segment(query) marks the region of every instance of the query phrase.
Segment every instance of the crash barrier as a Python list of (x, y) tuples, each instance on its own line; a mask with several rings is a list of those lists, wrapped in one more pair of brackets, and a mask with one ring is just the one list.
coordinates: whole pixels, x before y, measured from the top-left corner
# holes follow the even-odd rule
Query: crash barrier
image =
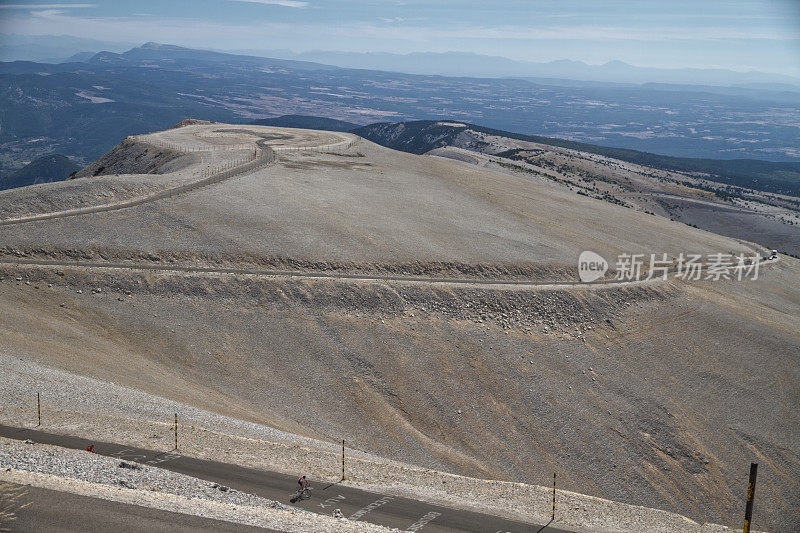
[(338, 150), (343, 152), (354, 146), (360, 139), (358, 136), (357, 138), (330, 144), (310, 146), (276, 146), (272, 147), (274, 151), (284, 153), (301, 152), (305, 151), (328, 152)]
[[(361, 138), (357, 138), (325, 145), (288, 147), (276, 147), (258, 146), (254, 144), (222, 145), (215, 145), (215, 149), (248, 151), (248, 156), (235, 160), (222, 163), (218, 166), (201, 171), (202, 179), (163, 190), (152, 194), (114, 203), (75, 208), (61, 211), (0, 219), (0, 226), (111, 211), (128, 208), (192, 191), (199, 188), (226, 180), (238, 175), (259, 170), (278, 161), (276, 152), (299, 152), (306, 151), (329, 152), (333, 150), (344, 152), (356, 144)], [(178, 151), (182, 153), (197, 152), (211, 153), (210, 151), (181, 146), (148, 136), (130, 136), (126, 138)]]
[[(172, 417), (171, 432), (171, 439), (173, 442), (173, 446), (172, 451), (179, 451), (179, 437), (178, 418), (178, 414), (176, 411)], [(37, 418), (38, 422), (37, 427), (42, 427), (41, 418), (41, 406), (40, 393), (36, 392), (37, 410)], [(344, 464), (345, 458), (345, 440), (342, 438), (342, 460), (341, 464), (342, 470), (341, 482), (345, 480)], [(90, 445), (87, 449), (87, 451), (94, 451), (94, 446)]]
[[(178, 413), (174, 413), (173, 426), (174, 446), (173, 450), (178, 451)], [(38, 391), (36, 394), (37, 406), (37, 421), (38, 419), (37, 428), (42, 426), (41, 419), (41, 403), (40, 394)], [(94, 452), (94, 445), (89, 445), (86, 449), (91, 452)]]
[[(247, 150), (251, 151), (261, 149), (256, 143), (234, 144), (213, 144), (202, 146), (187, 146), (167, 141), (151, 135), (134, 135), (126, 138), (140, 142), (144, 142), (154, 146), (171, 150), (181, 153), (191, 153), (217, 151), (242, 151)], [(361, 137), (355, 137), (357, 138), (324, 145), (290, 146), (275, 146), (269, 147), (276, 152), (326, 151), (337, 149), (346, 150), (352, 147)]]
[(148, 195), (113, 203), (82, 207), (54, 212), (32, 215), (25, 215), (0, 220), (0, 226), (34, 221), (47, 220), (58, 218), (118, 210), (132, 207), (192, 191), (208, 185), (218, 183), (239, 175), (259, 170), (274, 163), (277, 159), (275, 152), (267, 147), (254, 150), (252, 155), (241, 159), (227, 162), (211, 169), (204, 169), (200, 180), (179, 185)]
[[(752, 520), (758, 463), (751, 463), (750, 467), (748, 489), (747, 488), (745, 518), (743, 532), (750, 533)], [(556, 472), (553, 476), (552, 507), (551, 523), (555, 521), (556, 517)], [(173, 424), (174, 451), (178, 451), (178, 413), (174, 413)], [(342, 444), (341, 481), (345, 481), (345, 440), (342, 438)], [(37, 414), (38, 422), (37, 426), (41, 428), (41, 408), (40, 393), (37, 392)], [(86, 450), (93, 452), (95, 447), (91, 444)]]
[(134, 135), (125, 138), (139, 142), (143, 142), (161, 148), (172, 150), (181, 153), (190, 153), (203, 152), (220, 151), (255, 150), (260, 148), (255, 143), (235, 144), (210, 144), (202, 146), (187, 146), (167, 141), (151, 135)]

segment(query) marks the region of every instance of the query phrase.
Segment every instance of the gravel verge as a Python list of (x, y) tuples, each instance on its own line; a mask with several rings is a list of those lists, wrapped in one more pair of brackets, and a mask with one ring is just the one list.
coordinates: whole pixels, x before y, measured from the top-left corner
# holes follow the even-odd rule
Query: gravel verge
[[(153, 449), (169, 449), (171, 435), (168, 413), (178, 411), (182, 420), (181, 451), (183, 455), (293, 474), (301, 467), (306, 474), (315, 479), (337, 481), (340, 471), (340, 453), (337, 445), (296, 435), (202, 410), (128, 388), (50, 368), (31, 361), (0, 354), (0, 366), (9, 377), (8, 386), (0, 390), (0, 399), (7, 407), (0, 415), (0, 421), (9, 425), (32, 426), (31, 411), (23, 406), (31, 390), (43, 390), (44, 430)], [(552, 488), (525, 484), (478, 479), (417, 467), (348, 449), (348, 484), (358, 488), (527, 521), (544, 523), (550, 520)], [(558, 490), (558, 524), (595, 531), (712, 533), (734, 531), (727, 527), (711, 524), (699, 524), (679, 514)], [(104, 405), (103, 413), (98, 413), (97, 405)]]
[(15, 483), (63, 491), (120, 502), (277, 530), (313, 532), (322, 531), (371, 532), (391, 531), (390, 529), (362, 522), (353, 522), (298, 510), (280, 503), (188, 476), (145, 465), (47, 445), (31, 444), (0, 437), (0, 480)]

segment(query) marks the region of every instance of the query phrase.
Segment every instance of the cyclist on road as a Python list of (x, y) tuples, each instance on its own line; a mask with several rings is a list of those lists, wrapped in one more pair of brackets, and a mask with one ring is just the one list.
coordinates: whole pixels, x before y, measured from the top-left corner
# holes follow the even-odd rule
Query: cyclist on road
[(307, 481), (305, 474), (298, 479), (298, 484), (300, 485), (300, 489), (301, 493), (306, 489), (308, 488), (308, 479)]

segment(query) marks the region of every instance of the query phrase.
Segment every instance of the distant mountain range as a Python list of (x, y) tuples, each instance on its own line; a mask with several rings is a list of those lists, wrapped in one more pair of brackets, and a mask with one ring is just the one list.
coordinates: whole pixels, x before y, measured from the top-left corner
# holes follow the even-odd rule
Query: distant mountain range
[[(564, 59), (547, 62), (519, 61), (500, 56), (492, 56), (466, 52), (432, 52), (401, 54), (379, 52), (369, 53), (317, 50), (297, 53), (286, 49), (247, 49), (243, 50), (216, 50), (221, 52), (304, 62), (337, 67), (398, 72), (413, 74), (496, 78), (500, 77), (529, 78), (539, 83), (566, 84), (573, 82), (584, 82), (616, 84), (640, 84), (649, 83), (714, 86), (739, 86), (752, 89), (779, 91), (800, 91), (800, 78), (779, 74), (753, 71), (741, 72), (723, 69), (700, 69), (692, 68), (670, 69), (636, 66), (620, 61), (611, 61), (601, 65), (590, 65), (583, 62)], [(70, 36), (0, 34), (0, 61), (33, 61), (43, 63), (56, 63), (86, 60), (101, 50), (120, 53), (135, 47), (134, 43), (104, 41)]]
[(31, 61), (43, 63), (58, 63), (70, 61), (87, 59), (96, 53), (103, 50), (121, 52), (136, 46), (137, 43), (104, 41), (72, 36), (0, 34), (0, 61)]
[[(627, 85), (598, 82), (541, 83), (519, 78), (476, 78), (433, 76), (337, 67), (308, 61), (247, 56), (154, 43), (150, 43), (122, 52), (102, 51), (87, 59), (77, 55), (72, 61), (56, 64), (20, 61), (0, 63), (0, 169), (6, 173), (44, 155), (58, 152), (84, 165), (100, 156), (126, 136), (166, 128), (188, 117), (232, 123), (274, 119), (286, 115), (329, 117), (343, 129), (351, 125), (419, 120), (457, 120), (500, 130), (682, 158), (800, 161), (800, 131), (796, 119), (800, 110), (800, 92), (728, 87), (664, 84)], [(328, 127), (318, 123), (305, 123), (306, 127)]]
[(255, 55), (298, 60), (335, 65), (340, 67), (402, 72), (413, 74), (478, 77), (502, 77), (531, 78), (539, 82), (589, 81), (617, 84), (633, 84), (656, 83), (719, 86), (748, 86), (754, 88), (777, 90), (800, 90), (800, 78), (778, 74), (758, 72), (740, 72), (722, 69), (699, 69), (693, 68), (669, 69), (634, 66), (621, 61), (613, 61), (600, 65), (590, 65), (580, 61), (562, 60), (547, 62), (516, 61), (503, 57), (460, 52), (395, 54), (389, 53), (367, 53), (328, 51), (319, 50), (297, 53), (286, 50), (248, 50), (239, 52)]
[(305, 61), (261, 57), (257, 56), (239, 55), (207, 50), (201, 50), (186, 48), (174, 45), (149, 42), (121, 53), (116, 53), (104, 51), (93, 55), (87, 62), (93, 64), (104, 64), (124, 66), (133, 65), (141, 66), (146, 61), (162, 61), (166, 60), (179, 61), (194, 66), (218, 64), (227, 66), (259, 68), (278, 67), (291, 68), (297, 70), (337, 70), (338, 67)]

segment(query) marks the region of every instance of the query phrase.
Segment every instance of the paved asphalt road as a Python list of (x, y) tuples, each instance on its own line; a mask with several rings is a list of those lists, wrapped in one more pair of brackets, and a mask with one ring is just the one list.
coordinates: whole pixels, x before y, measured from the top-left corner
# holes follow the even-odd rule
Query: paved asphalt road
[(0, 523), (0, 531), (23, 532), (38, 532), (83, 533), (87, 531), (115, 533), (187, 533), (201, 531), (211, 531), (223, 533), (255, 533), (267, 531), (264, 529), (200, 517), (111, 501), (34, 487), (25, 487), (19, 486), (25, 491), (18, 503), (23, 507), (15, 512), (16, 518), (12, 521)]
[[(328, 514), (338, 507), (347, 518), (366, 521), (400, 529), (433, 533), (460, 532), (494, 533), (498, 532), (569, 533), (565, 530), (550, 526), (534, 525), (483, 514), (437, 506), (405, 498), (380, 495), (336, 484), (312, 481), (312, 498), (293, 504), (308, 510)], [(235, 489), (289, 504), (296, 485), (296, 477), (279, 473), (246, 468), (235, 465), (186, 457), (173, 452), (157, 452), (107, 443), (92, 441), (98, 454), (152, 465), (225, 485)], [(75, 449), (84, 449), (90, 443), (82, 438), (50, 434), (40, 431), (0, 425), (0, 436), (22, 440), (29, 439), (37, 443), (52, 444)]]

